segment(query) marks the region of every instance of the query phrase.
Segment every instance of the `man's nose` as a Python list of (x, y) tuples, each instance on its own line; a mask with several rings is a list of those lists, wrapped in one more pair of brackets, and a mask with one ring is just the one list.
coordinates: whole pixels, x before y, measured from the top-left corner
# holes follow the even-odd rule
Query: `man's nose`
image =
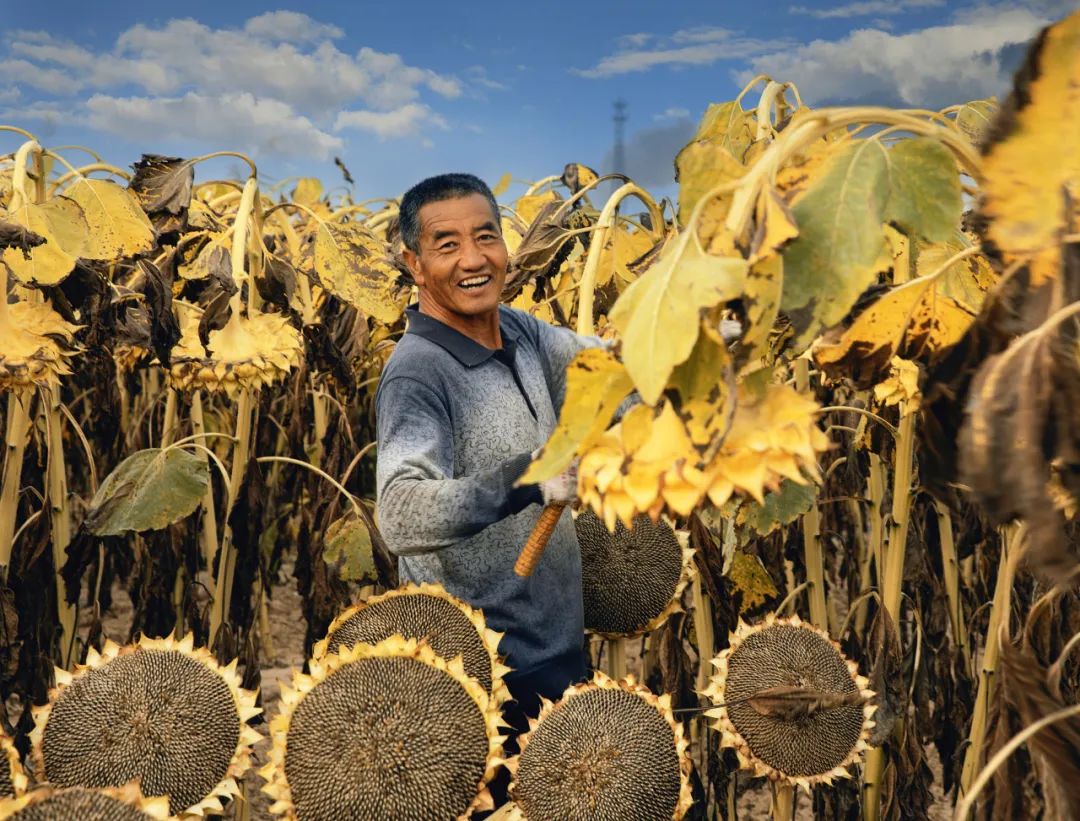
[(459, 267), (465, 270), (477, 270), (486, 266), (487, 262), (486, 258), (478, 244), (473, 241), (466, 241), (463, 243), (461, 256), (459, 260)]

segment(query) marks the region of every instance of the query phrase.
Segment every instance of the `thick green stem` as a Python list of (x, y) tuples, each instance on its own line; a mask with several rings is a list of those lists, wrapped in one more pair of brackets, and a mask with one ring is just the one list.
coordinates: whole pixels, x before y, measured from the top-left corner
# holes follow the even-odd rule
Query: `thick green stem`
[(9, 567), (11, 562), (24, 454), (30, 428), (30, 409), (34, 394), (26, 390), (9, 392), (4, 444), (5, 452), (2, 483), (0, 487), (0, 583), (7, 584)]
[(986, 734), (987, 710), (997, 671), (1002, 627), (1008, 628), (1011, 605), (1011, 593), (1014, 574), (1027, 528), (1022, 525), (1009, 525), (1002, 529), (1002, 546), (994, 595), (992, 602), (981, 663), (981, 672), (960, 782), (961, 795), (967, 793), (981, 767)]

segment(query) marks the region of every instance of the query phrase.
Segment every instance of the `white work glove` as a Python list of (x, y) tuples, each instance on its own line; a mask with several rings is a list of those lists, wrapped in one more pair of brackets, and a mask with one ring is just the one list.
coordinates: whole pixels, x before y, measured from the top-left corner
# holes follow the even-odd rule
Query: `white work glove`
[(542, 495), (544, 504), (548, 505), (553, 503), (567, 505), (575, 501), (577, 497), (577, 459), (563, 472), (558, 475), (539, 483), (540, 490)]
[(743, 327), (741, 322), (737, 319), (728, 319), (726, 318), (721, 320), (718, 326), (719, 333), (725, 344), (729, 346), (734, 342), (739, 339), (743, 332)]

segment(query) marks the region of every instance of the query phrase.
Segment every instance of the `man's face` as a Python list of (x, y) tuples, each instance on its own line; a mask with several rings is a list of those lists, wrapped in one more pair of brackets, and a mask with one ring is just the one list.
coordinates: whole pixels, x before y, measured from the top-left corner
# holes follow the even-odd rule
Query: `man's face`
[(472, 318), (497, 310), (507, 271), (508, 254), (497, 219), (487, 199), (478, 193), (469, 196), (426, 203), (421, 207), (418, 215), (420, 223), (419, 254), (405, 248), (404, 257), (420, 290), (424, 310)]

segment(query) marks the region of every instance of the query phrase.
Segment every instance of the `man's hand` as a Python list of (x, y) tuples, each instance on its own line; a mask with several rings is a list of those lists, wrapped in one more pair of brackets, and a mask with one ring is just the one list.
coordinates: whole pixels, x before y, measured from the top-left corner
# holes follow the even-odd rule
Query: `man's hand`
[(577, 460), (562, 473), (539, 483), (542, 496), (545, 505), (556, 503), (561, 504), (569, 504), (577, 499)]

